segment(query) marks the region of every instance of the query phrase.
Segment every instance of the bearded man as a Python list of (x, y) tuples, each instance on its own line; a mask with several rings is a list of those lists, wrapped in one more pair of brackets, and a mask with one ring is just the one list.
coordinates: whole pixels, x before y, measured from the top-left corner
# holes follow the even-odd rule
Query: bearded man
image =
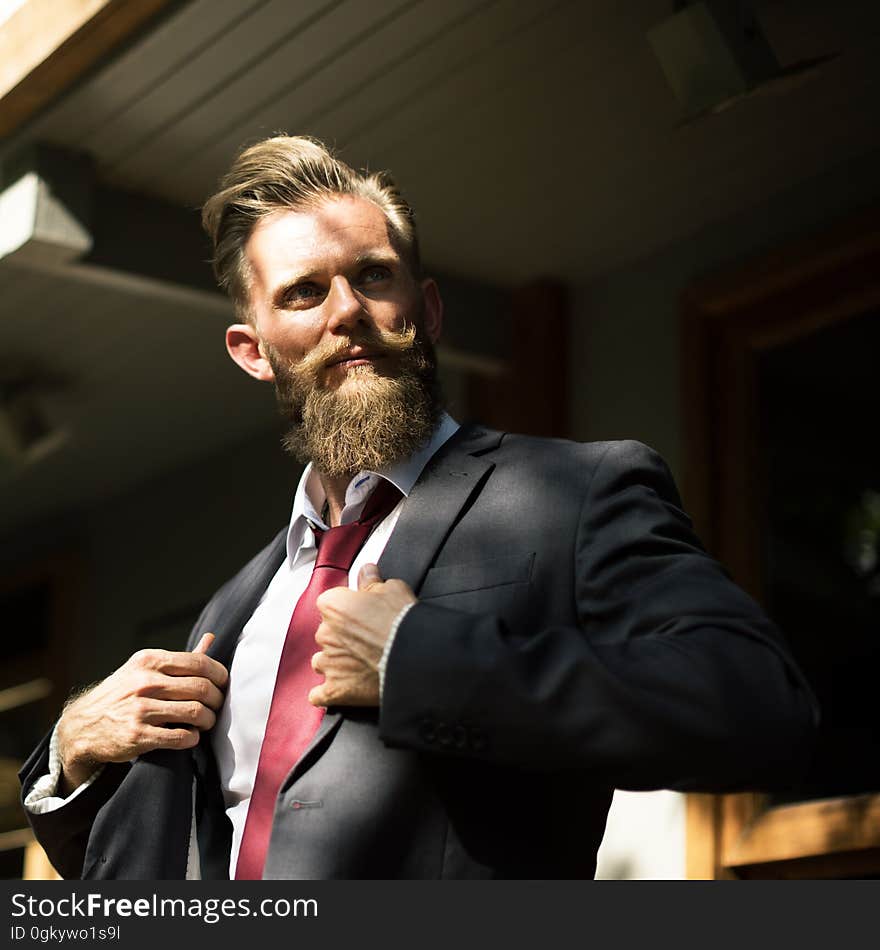
[(54, 731), (23, 768), (24, 800), (39, 838), (64, 876), (98, 878), (352, 878), (591, 877), (613, 788), (719, 791), (784, 787), (805, 767), (815, 715), (811, 695), (780, 636), (755, 603), (731, 583), (694, 537), (664, 462), (638, 442), (575, 445), (460, 426), (441, 410), (433, 346), (442, 331), (442, 302), (436, 282), (422, 274), (412, 211), (388, 177), (355, 172), (314, 140), (275, 136), (242, 152), (203, 213), (215, 246), (215, 270), (240, 319), (225, 335), (229, 355), (250, 377), (273, 383), (289, 427), (284, 444), (306, 464), (289, 523), (205, 608), (185, 652), (141, 651), (97, 687), (68, 703)]

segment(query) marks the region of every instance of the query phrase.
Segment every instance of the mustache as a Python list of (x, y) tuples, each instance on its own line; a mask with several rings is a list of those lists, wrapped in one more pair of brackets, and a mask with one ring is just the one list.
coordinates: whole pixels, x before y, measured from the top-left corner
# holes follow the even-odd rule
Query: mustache
[(298, 378), (316, 384), (319, 380), (322, 371), (345, 356), (353, 347), (362, 347), (372, 356), (399, 356), (413, 351), (418, 346), (416, 326), (409, 324), (400, 331), (372, 328), (362, 330), (352, 335), (335, 340), (328, 340), (319, 344), (301, 359), (290, 367)]

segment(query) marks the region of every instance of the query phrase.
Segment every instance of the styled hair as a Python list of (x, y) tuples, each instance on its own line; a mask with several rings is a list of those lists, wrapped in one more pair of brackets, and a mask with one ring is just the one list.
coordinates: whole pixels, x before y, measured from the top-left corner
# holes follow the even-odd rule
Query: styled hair
[(324, 144), (310, 137), (278, 135), (263, 140), (243, 150), (222, 179), (218, 191), (205, 202), (202, 211), (202, 223), (213, 244), (213, 267), (218, 284), (229, 295), (240, 318), (251, 320), (249, 293), (251, 275), (244, 249), (254, 228), (263, 217), (280, 210), (308, 209), (335, 197), (348, 195), (363, 198), (377, 205), (388, 220), (393, 238), (416, 280), (421, 277), (421, 264), (413, 210), (386, 172), (357, 171), (333, 155)]

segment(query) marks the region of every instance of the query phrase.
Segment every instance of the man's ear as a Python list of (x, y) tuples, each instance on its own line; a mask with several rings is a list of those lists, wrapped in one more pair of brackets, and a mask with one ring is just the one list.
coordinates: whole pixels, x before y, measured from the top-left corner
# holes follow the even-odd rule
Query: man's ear
[(421, 282), (424, 304), (424, 327), (427, 334), (432, 343), (437, 343), (441, 335), (443, 319), (443, 304), (438, 285), (433, 278), (427, 278)]
[(274, 381), (274, 375), (271, 366), (265, 356), (257, 333), (254, 327), (249, 324), (237, 324), (229, 327), (226, 332), (226, 347), (230, 356), (239, 367), (249, 375), (259, 380), (266, 381)]

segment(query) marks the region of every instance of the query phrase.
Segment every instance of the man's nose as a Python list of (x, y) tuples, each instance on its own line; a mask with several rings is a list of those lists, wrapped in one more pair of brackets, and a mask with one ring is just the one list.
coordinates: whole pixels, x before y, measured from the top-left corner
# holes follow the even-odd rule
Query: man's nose
[(348, 330), (367, 316), (361, 301), (345, 277), (338, 275), (332, 278), (330, 289), (326, 302), (329, 314), (327, 327), (330, 332), (338, 332)]

